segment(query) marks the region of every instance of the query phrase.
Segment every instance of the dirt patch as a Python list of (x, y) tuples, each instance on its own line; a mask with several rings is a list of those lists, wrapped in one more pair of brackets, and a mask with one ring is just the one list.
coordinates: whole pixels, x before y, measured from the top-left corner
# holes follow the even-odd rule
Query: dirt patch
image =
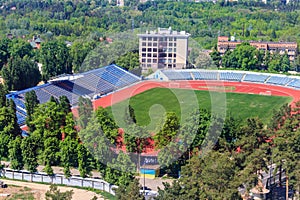
[[(24, 182), (12, 180), (8, 180), (4, 179), (4, 183), (8, 185), (8, 188), (1, 188), (0, 193), (1, 194), (8, 194), (6, 193), (12, 194), (8, 197), (0, 197), (0, 200), (5, 199), (13, 199), (12, 197), (15, 195), (19, 195), (25, 193), (32, 193), (33, 197), (34, 198), (23, 198), (18, 196), (18, 198), (13, 198), (16, 199), (27, 199), (44, 200), (45, 198), (45, 194), (49, 189), (49, 185), (39, 184), (38, 183)], [(68, 191), (69, 190), (73, 190), (74, 194), (73, 193), (72, 199), (77, 200), (87, 200), (91, 199), (95, 196), (96, 196), (98, 200), (104, 200), (104, 198), (100, 195), (93, 192), (81, 189), (74, 188), (62, 186), (58, 186), (58, 189), (62, 192)]]

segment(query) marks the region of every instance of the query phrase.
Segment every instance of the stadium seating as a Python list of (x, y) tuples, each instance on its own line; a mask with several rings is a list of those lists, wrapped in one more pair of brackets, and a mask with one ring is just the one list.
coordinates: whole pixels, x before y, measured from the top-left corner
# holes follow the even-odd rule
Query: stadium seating
[(246, 75), (243, 81), (253, 82), (264, 83), (265, 81), (268, 77), (268, 75), (258, 74), (246, 74)]
[(217, 80), (218, 78), (218, 72), (208, 71), (193, 71), (192, 73), (194, 76), (195, 80)]
[(270, 76), (270, 78), (265, 82), (269, 84), (281, 85), (285, 85), (291, 81), (293, 80), (293, 79), (286, 76)]
[(184, 71), (168, 70), (164, 70), (163, 73), (171, 80), (191, 80), (193, 79), (190, 72), (188, 71)]
[(294, 87), (294, 88), (298, 88), (299, 90), (300, 86), (300, 79), (295, 79), (291, 81), (287, 86)]
[(230, 72), (220, 72), (220, 80), (235, 81), (241, 81), (244, 75), (244, 73)]
[(24, 90), (12, 93), (7, 95), (7, 98), (12, 98), (16, 104), (17, 110), (18, 123), (22, 126), (25, 122), (26, 116), (26, 111), (24, 101), (26, 91), (27, 92), (34, 90), (40, 103), (44, 103), (48, 101), (53, 96), (58, 99), (61, 96), (66, 96), (69, 100), (72, 106), (76, 106), (78, 102), (79, 96), (88, 96), (92, 98), (96, 95), (100, 97), (121, 88), (140, 81), (140, 78), (120, 68), (115, 65), (110, 65), (105, 67), (93, 70), (74, 76), (76, 79), (70, 80), (67, 76), (65, 80), (60, 78), (49, 83)]

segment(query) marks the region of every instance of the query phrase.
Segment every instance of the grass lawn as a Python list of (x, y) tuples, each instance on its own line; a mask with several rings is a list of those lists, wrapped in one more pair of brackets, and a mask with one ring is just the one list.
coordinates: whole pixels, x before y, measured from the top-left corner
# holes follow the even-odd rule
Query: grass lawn
[(138, 124), (145, 126), (150, 130), (155, 130), (156, 126), (161, 119), (165, 112), (169, 112), (172, 111), (176, 113), (178, 117), (184, 119), (194, 110), (198, 107), (207, 109), (216, 114), (226, 114), (226, 116), (233, 115), (244, 120), (250, 117), (259, 117), (263, 122), (267, 122), (272, 116), (273, 110), (279, 109), (284, 104), (292, 101), (291, 97), (270, 96), (266, 96), (251, 94), (227, 93), (193, 90), (160, 88), (155, 88), (137, 95), (129, 99), (114, 105), (112, 107), (108, 108), (113, 117), (117, 122), (119, 126), (123, 127), (124, 119), (124, 111), (128, 103), (134, 108)]

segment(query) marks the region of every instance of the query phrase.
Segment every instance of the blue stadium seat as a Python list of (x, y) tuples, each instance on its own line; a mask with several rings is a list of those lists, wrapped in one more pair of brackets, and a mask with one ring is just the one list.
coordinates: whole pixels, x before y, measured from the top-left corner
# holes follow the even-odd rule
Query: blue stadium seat
[(243, 81), (254, 82), (264, 83), (265, 81), (269, 76), (270, 75), (256, 74), (246, 74), (246, 75)]
[(218, 78), (218, 72), (206, 71), (194, 71), (192, 72), (195, 78), (195, 80), (217, 80)]
[(235, 81), (241, 81), (244, 75), (244, 73), (232, 72), (220, 72), (220, 80)]
[(270, 80), (269, 78), (266, 83), (270, 84), (281, 85), (285, 85), (291, 81), (293, 80), (293, 79), (286, 76), (287, 77), (281, 76), (270, 76)]
[(300, 87), (300, 79), (295, 79), (291, 81), (288, 85), (288, 86), (293, 87), (299, 89)]

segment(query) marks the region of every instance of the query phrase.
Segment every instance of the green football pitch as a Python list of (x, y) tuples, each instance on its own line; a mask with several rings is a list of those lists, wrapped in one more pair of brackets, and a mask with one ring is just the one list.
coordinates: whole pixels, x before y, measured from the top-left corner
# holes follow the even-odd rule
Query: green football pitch
[(271, 96), (267, 96), (251, 94), (229, 93), (207, 91), (195, 90), (177, 89), (161, 88), (154, 88), (137, 95), (129, 99), (114, 105), (108, 108), (109, 111), (120, 127), (124, 126), (124, 115), (126, 107), (129, 103), (134, 108), (137, 121), (139, 125), (147, 126), (149, 130), (154, 130), (156, 126), (161, 120), (165, 112), (175, 112), (179, 118), (183, 120), (187, 118), (192, 111), (198, 108), (206, 109), (217, 115), (228, 116), (232, 116), (244, 120), (251, 117), (258, 117), (264, 122), (268, 122), (271, 118), (274, 111), (279, 109), (284, 104), (292, 101), (292, 97)]

